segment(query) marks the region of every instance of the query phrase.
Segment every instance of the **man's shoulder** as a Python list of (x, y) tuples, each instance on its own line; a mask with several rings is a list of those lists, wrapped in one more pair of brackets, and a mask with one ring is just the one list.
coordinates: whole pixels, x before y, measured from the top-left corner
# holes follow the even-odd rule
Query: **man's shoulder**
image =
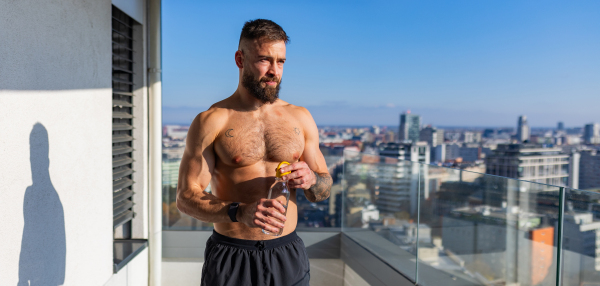
[(223, 108), (215, 107), (213, 106), (197, 115), (195, 120), (193, 121), (198, 121), (203, 125), (208, 123), (211, 124), (221, 121), (228, 116), (228, 110)]
[(220, 107), (213, 105), (209, 109), (198, 114), (194, 120), (189, 128), (197, 132), (201, 131), (204, 133), (219, 132), (223, 125), (226, 123), (228, 115), (228, 109)]
[(308, 109), (302, 106), (296, 105), (283, 101), (282, 102), (282, 106), (287, 109), (296, 116), (301, 118), (302, 119), (306, 119), (306, 117), (308, 117), (313, 118), (308, 110)]

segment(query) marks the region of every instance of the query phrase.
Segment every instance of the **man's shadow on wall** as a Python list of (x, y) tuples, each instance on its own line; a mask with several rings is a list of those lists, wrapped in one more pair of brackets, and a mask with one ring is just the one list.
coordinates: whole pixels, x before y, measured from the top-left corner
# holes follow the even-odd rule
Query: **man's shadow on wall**
[(26, 189), (23, 206), (24, 222), (19, 265), (19, 280), (18, 285), (64, 285), (66, 260), (66, 244), (65, 227), (63, 206), (50, 178), (49, 171), (49, 145), (47, 129), (41, 124), (36, 122), (30, 134), (30, 159), (33, 184)]

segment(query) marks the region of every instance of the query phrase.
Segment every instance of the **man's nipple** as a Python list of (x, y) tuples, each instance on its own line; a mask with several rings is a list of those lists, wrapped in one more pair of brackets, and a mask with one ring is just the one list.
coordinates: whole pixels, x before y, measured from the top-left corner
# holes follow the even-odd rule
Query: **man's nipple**
[(232, 160), (233, 163), (235, 164), (239, 164), (241, 162), (242, 158), (241, 156), (235, 156)]
[(298, 152), (294, 152), (296, 153), (293, 153), (293, 157), (294, 161), (298, 160), (300, 156)]

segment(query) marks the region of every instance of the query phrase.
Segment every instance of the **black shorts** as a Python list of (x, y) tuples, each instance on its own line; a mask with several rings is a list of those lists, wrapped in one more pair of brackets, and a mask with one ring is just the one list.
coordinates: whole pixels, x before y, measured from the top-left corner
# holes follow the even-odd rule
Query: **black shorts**
[(275, 286), (296, 285), (309, 285), (310, 275), (310, 268), (308, 256), (303, 242), (295, 231), (288, 235), (271, 240), (257, 241), (231, 238), (220, 234), (213, 230), (213, 234), (207, 241), (204, 256), (204, 263), (202, 271), (201, 286), (218, 286), (229, 285), (233, 286), (244, 285), (271, 285)]

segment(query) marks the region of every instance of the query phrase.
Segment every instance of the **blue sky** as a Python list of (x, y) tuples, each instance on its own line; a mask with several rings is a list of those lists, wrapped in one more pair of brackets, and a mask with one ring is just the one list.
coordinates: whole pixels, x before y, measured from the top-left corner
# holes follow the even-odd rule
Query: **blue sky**
[(527, 115), (531, 126), (555, 126), (557, 121), (564, 121), (567, 127), (581, 126), (589, 122), (600, 122), (600, 1), (297, 1), (293, 2), (233, 1), (163, 1), (163, 122), (168, 123), (188, 123), (198, 113), (205, 110), (213, 103), (231, 95), (237, 87), (238, 73), (234, 58), (241, 29), (245, 21), (258, 18), (270, 19), (281, 25), (290, 37), (280, 96), (283, 100), (308, 108), (318, 125), (398, 125), (399, 114), (408, 109), (423, 116), (423, 123), (444, 126), (515, 126), (520, 113)]

